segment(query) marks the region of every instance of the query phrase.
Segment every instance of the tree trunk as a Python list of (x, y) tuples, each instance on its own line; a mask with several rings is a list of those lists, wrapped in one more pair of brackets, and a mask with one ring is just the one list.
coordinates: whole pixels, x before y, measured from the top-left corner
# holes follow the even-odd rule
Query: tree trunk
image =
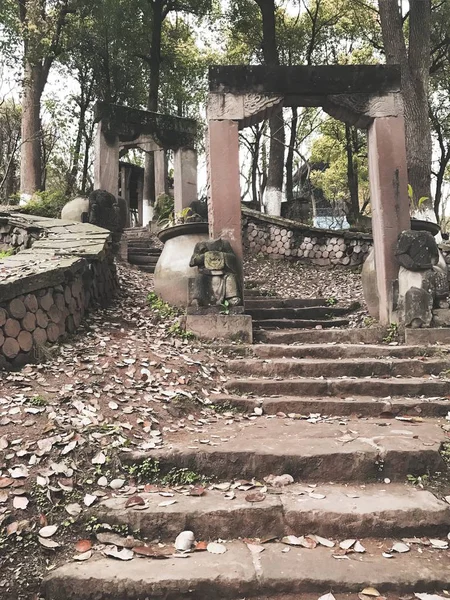
[(42, 79), (43, 79), (42, 67), (40, 64), (32, 65), (27, 60), (25, 63), (22, 104), (21, 135), (22, 142), (21, 149), (20, 174), (20, 183), (21, 205), (26, 204), (33, 194), (41, 188), (41, 138), (42, 136), (40, 114), (40, 108), (43, 85)]
[(347, 206), (347, 219), (350, 225), (356, 224), (360, 213), (359, 206), (358, 174), (357, 166), (354, 161), (354, 151), (352, 131), (352, 127), (345, 123), (346, 145), (347, 167), (347, 180), (350, 198), (350, 201)]
[(415, 204), (422, 197), (427, 197), (428, 201), (422, 205), (423, 209), (433, 210), (433, 203), (431, 197), (431, 172), (432, 150), (431, 130), (428, 113), (428, 87), (430, 62), (431, 0), (410, 0), (409, 27), (409, 44), (407, 50), (403, 30), (402, 16), (396, 0), (379, 0), (379, 6), (383, 39), (388, 64), (400, 64), (405, 115), (406, 143), (409, 182), (413, 189)]
[(86, 106), (80, 106), (80, 112), (78, 126), (77, 135), (73, 152), (73, 164), (68, 175), (65, 194), (69, 198), (72, 196), (75, 190), (76, 182), (78, 174), (81, 154), (81, 148), (83, 136), (83, 131), (85, 128), (85, 122)]
[(286, 199), (288, 202), (293, 200), (293, 172), (294, 150), (296, 140), (297, 136), (298, 120), (298, 111), (297, 107), (292, 107), (292, 119), (290, 137), (289, 146), (287, 154), (286, 163)]
[[(155, 0), (151, 5), (153, 15), (152, 30), (149, 60), (149, 84), (147, 104), (147, 110), (155, 112), (158, 110), (158, 101), (160, 81), (161, 49), (162, 26), (164, 21), (163, 8), (163, 0)], [(154, 155), (152, 151), (145, 154), (143, 197), (143, 203), (147, 208), (148, 212), (144, 215), (145, 220), (153, 218), (152, 208), (155, 202), (155, 172)]]
[[(266, 213), (277, 216), (281, 214), (284, 162), (285, 133), (284, 129), (283, 110), (281, 106), (277, 106), (273, 112), (269, 120), (271, 138), (270, 143), (268, 176), (267, 185), (264, 196), (264, 204)], [(269, 66), (279, 66), (279, 59), (276, 38), (275, 13), (275, 5), (274, 0), (256, 0), (262, 14), (263, 26), (263, 51), (265, 64)]]

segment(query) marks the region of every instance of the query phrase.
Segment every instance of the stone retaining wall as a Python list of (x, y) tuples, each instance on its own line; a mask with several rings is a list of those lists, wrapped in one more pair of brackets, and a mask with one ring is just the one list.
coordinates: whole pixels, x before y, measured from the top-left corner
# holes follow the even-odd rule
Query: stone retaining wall
[(243, 208), (243, 238), (244, 248), (252, 253), (260, 253), (274, 257), (284, 257), (299, 260), (321, 266), (336, 265), (351, 266), (362, 265), (371, 250), (373, 242), (371, 235), (357, 232), (327, 230), (309, 227), (296, 221), (265, 215), (247, 208)]
[(0, 213), (0, 227), (5, 231), (10, 227), (10, 235), (16, 235), (18, 230), (26, 233), (22, 238), (22, 248), (31, 243), (33, 249), (26, 249), (0, 261), (0, 368), (9, 370), (40, 359), (45, 353), (45, 343), (55, 343), (69, 333), (74, 333), (82, 321), (86, 311), (97, 305), (107, 305), (116, 293), (118, 285), (110, 232), (92, 225), (25, 215)]
[(0, 218), (0, 251), (6, 251), (11, 249), (15, 251), (19, 251), (24, 249), (31, 248), (32, 244), (41, 236), (41, 231), (33, 227), (27, 228), (25, 224), (13, 219), (9, 222), (4, 218)]

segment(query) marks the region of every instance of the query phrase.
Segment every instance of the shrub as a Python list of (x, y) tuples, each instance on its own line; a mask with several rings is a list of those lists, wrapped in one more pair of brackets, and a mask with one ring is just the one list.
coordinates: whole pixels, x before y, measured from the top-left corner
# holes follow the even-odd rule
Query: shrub
[(42, 192), (36, 192), (28, 203), (24, 206), (20, 208), (20, 212), (26, 214), (51, 218), (60, 218), (62, 208), (64, 207), (68, 200), (64, 193), (60, 191), (50, 192), (44, 191)]

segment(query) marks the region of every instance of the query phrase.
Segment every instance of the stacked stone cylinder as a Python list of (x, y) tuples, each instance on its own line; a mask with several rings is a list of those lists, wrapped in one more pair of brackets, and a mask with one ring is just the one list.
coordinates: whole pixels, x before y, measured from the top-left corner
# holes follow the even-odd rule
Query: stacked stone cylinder
[(294, 259), (320, 266), (338, 265), (349, 266), (362, 265), (369, 253), (373, 243), (369, 235), (346, 232), (335, 232), (328, 230), (320, 230), (303, 226), (293, 226), (291, 221), (276, 218), (279, 223), (272, 223), (265, 220), (263, 215), (261, 219), (246, 216), (243, 221), (243, 235), (244, 247), (252, 253), (266, 255), (275, 258), (283, 258)]
[(2, 224), (0, 227), (0, 250), (13, 250), (17, 251), (30, 248), (36, 239), (40, 238), (40, 233), (37, 231), (28, 231), (25, 229), (12, 224)]
[(47, 343), (54, 344), (67, 335), (75, 332), (80, 325), (87, 310), (92, 306), (99, 305), (106, 306), (117, 291), (118, 283), (114, 262), (110, 260), (91, 262), (86, 272), (78, 274), (71, 282), (42, 289), (14, 298), (0, 306), (0, 368), (19, 367), (40, 358), (40, 349)]

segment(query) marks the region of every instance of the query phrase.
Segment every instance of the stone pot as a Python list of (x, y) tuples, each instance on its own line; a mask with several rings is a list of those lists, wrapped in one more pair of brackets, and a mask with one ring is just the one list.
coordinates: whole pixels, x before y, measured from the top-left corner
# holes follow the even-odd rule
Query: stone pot
[(189, 279), (195, 277), (197, 273), (197, 267), (191, 268), (189, 264), (195, 245), (199, 242), (208, 240), (208, 222), (194, 222), (174, 226), (161, 230), (158, 234), (158, 238), (165, 244), (156, 266), (154, 276), (154, 283), (155, 293), (166, 302), (174, 306), (184, 308), (188, 306), (188, 291)]
[(413, 218), (411, 218), (411, 229), (414, 231), (426, 231), (430, 232), (435, 237), (440, 231), (440, 227), (438, 224), (431, 221), (424, 220)]

